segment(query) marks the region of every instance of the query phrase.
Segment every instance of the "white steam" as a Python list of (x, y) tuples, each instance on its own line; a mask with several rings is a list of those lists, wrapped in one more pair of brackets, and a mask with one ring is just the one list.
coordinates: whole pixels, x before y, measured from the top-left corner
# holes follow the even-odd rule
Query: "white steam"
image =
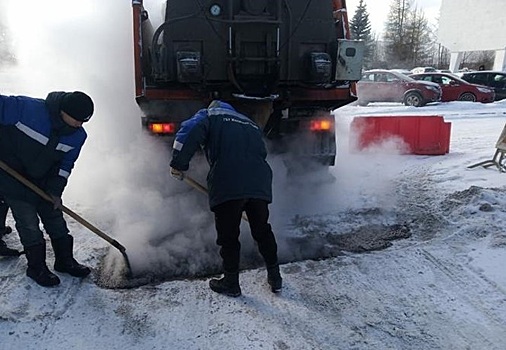
[[(73, 0), (5, 0), (1, 13), (9, 13), (8, 24), (15, 35), (13, 39), (19, 64), (1, 77), (1, 93), (25, 95), (44, 98), (48, 92), (56, 90), (81, 90), (93, 97), (96, 112), (90, 122), (85, 125), (89, 136), (70, 179), (63, 201), (70, 207), (75, 207), (99, 227), (106, 227), (108, 232), (126, 247), (134, 272), (148, 272), (158, 270), (186, 274), (195, 274), (219, 264), (215, 236), (213, 218), (204, 195), (169, 176), (170, 147), (144, 134), (141, 129), (140, 119), (141, 113), (134, 100), (134, 83), (131, 2), (121, 0), (91, 1)], [(349, 121), (337, 113), (337, 127), (340, 151), (336, 166), (329, 171), (315, 172), (289, 177), (282, 158), (273, 156), (269, 159), (274, 171), (274, 201), (271, 207), (271, 221), (278, 240), (281, 260), (291, 258), (291, 221), (297, 215), (311, 215), (340, 211), (363, 206), (383, 206), (392, 204), (393, 198), (389, 182), (395, 171), (398, 158), (352, 154), (347, 151)], [(190, 174), (203, 184), (207, 168), (205, 162), (194, 159)], [(242, 241), (245, 251), (255, 251), (247, 225), (243, 225)], [(151, 16), (163, 16), (156, 11)]]

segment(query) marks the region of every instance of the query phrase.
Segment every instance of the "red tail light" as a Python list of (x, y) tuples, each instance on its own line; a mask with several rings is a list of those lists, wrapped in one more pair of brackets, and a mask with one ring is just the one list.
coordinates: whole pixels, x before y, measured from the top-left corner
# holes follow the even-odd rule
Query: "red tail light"
[(315, 132), (322, 131), (329, 131), (333, 130), (333, 123), (331, 120), (325, 119), (321, 119), (323, 120), (312, 120), (310, 124), (310, 130)]
[(147, 126), (151, 132), (155, 134), (173, 134), (176, 132), (176, 128), (175, 123), (151, 123)]

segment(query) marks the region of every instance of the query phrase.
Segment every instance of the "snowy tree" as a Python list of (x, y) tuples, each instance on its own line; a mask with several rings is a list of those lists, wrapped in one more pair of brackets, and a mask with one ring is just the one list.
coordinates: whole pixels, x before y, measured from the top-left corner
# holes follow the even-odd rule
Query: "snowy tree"
[(403, 68), (411, 66), (412, 64), (409, 59), (408, 30), (408, 19), (411, 9), (411, 0), (392, 0), (385, 28), (384, 38), (386, 42), (386, 54), (389, 62), (394, 66), (403, 67)]
[(461, 61), (461, 63), (459, 68), (464, 69), (473, 69), (478, 70), (482, 67), (481, 69), (492, 69), (494, 62), (495, 55), (495, 51), (468, 51), (463, 54)]
[(369, 18), (369, 14), (366, 5), (363, 0), (360, 0), (359, 4), (353, 17), (350, 23), (350, 28), (351, 38), (357, 40), (363, 40), (365, 44), (364, 61), (364, 67), (370, 67), (370, 63), (374, 60), (376, 43), (373, 37), (371, 29), (371, 24)]
[(434, 49), (435, 39), (433, 33), (423, 12), (416, 8), (408, 14), (408, 23), (406, 32), (408, 41), (407, 41), (406, 46), (408, 50), (408, 55), (406, 58), (410, 61), (412, 66), (427, 65), (433, 65), (434, 61), (434, 55), (435, 51)]
[(440, 69), (448, 69), (450, 63), (451, 53), (449, 49), (445, 48), (442, 44), (438, 43), (437, 46), (437, 50), (436, 67)]
[(431, 65), (436, 59), (435, 37), (426, 17), (422, 11), (412, 7), (412, 0), (392, 0), (386, 24), (386, 28), (384, 37), (386, 42), (386, 50), (387, 60), (393, 65), (405, 68), (409, 68), (419, 65)]

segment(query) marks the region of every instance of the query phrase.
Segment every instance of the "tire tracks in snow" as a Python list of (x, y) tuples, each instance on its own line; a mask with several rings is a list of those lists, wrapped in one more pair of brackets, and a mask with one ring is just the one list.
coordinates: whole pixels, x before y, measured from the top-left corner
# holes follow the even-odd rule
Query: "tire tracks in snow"
[[(458, 295), (459, 299), (465, 301), (468, 305), (477, 310), (478, 314), (483, 316), (488, 320), (490, 325), (497, 329), (497, 334), (503, 334), (492, 343), (498, 344), (504, 339), (503, 336), (506, 331), (506, 294), (504, 290), (483, 276), (476, 274), (473, 270), (462, 264), (443, 258), (436, 257), (434, 254), (425, 249), (420, 250), (427, 261), (431, 263), (434, 267), (447, 277), (451, 284), (456, 285), (450, 289)], [(486, 298), (481, 297), (486, 295)]]

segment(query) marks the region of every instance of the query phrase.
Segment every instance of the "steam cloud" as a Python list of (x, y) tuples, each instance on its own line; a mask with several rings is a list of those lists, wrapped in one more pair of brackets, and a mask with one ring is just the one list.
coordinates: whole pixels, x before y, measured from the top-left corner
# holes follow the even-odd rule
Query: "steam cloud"
[[(2, 76), (2, 93), (18, 94), (44, 98), (48, 92), (55, 90), (82, 90), (91, 95), (95, 102), (95, 115), (85, 126), (89, 136), (70, 179), (63, 201), (70, 207), (75, 207), (98, 226), (107, 228), (109, 234), (126, 246), (134, 271), (138, 273), (171, 273), (175, 275), (197, 275), (219, 269), (220, 260), (215, 242), (214, 222), (204, 195), (169, 177), (170, 146), (142, 133), (140, 122), (141, 113), (134, 100), (131, 13), (130, 2), (119, 0), (78, 2), (83, 8), (75, 9), (76, 1), (24, 1), (21, 7), (18, 0), (8, 0), (0, 9), (0, 13), (12, 14), (9, 24), (13, 29), (19, 65)], [(278, 242), (281, 261), (293, 261), (304, 247), (292, 240), (297, 231), (292, 221), (295, 216), (316, 215), (366, 205), (374, 206), (389, 205), (392, 189), (387, 185), (391, 174), (378, 171), (387, 165), (395, 173), (395, 159), (387, 160), (376, 155), (359, 157), (347, 153), (348, 129), (344, 116), (337, 116), (345, 121), (337, 125), (340, 148), (338, 165), (331, 169), (289, 177), (282, 157), (271, 156), (269, 160), (274, 172), (274, 201), (271, 207), (271, 219)], [(245, 223), (241, 235), (244, 261), (258, 263), (258, 255)], [(207, 169), (205, 162), (194, 160), (191, 166), (191, 175), (203, 183)], [(96, 246), (108, 246), (97, 238), (87, 238)]]

